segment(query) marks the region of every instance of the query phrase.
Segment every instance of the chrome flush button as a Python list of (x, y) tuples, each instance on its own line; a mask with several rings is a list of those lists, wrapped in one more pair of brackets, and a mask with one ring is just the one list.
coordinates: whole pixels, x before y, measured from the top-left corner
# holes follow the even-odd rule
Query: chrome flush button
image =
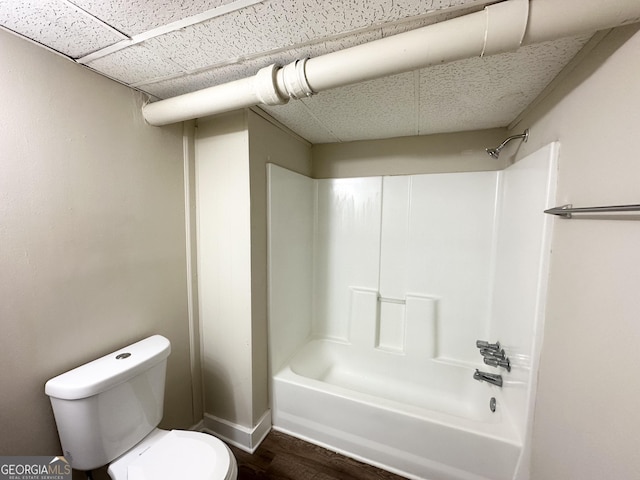
[(118, 359), (116, 360), (125, 359), (131, 356), (131, 354), (127, 352), (128, 353), (122, 353), (118, 355), (114, 358)]

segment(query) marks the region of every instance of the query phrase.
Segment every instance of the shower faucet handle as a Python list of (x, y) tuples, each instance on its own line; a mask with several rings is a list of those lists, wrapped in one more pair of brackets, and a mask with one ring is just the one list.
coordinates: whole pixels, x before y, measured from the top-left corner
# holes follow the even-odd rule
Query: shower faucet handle
[(504, 349), (501, 349), (497, 350), (485, 348), (481, 348), (480, 351), (481, 355), (486, 358), (488, 357), (491, 358), (496, 358), (500, 360), (505, 360), (507, 357)]
[(505, 350), (501, 348), (500, 342), (498, 341), (494, 344), (481, 340), (476, 340), (476, 346), (479, 350), (485, 364), (495, 367), (501, 367), (510, 372), (511, 370), (510, 360), (506, 355)]
[(501, 346), (500, 347), (500, 342), (498, 341), (494, 344), (492, 344), (486, 341), (481, 340), (477, 340), (476, 343), (476, 347), (480, 349), (496, 350), (496, 351), (500, 350)]
[(505, 368), (509, 373), (511, 370), (510, 362), (508, 358), (504, 359), (501, 359), (493, 357), (484, 357), (483, 361), (487, 365), (495, 367), (500, 367)]

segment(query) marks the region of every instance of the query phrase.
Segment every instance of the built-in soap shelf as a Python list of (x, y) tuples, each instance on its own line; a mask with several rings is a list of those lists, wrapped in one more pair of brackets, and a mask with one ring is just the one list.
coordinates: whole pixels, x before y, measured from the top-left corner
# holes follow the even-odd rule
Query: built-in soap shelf
[(439, 298), (421, 294), (407, 294), (400, 298), (381, 294), (377, 290), (360, 287), (350, 287), (351, 294), (349, 340), (351, 344), (365, 349), (372, 348), (389, 353), (400, 354), (416, 358), (431, 359), (437, 356), (437, 342), (438, 304)]

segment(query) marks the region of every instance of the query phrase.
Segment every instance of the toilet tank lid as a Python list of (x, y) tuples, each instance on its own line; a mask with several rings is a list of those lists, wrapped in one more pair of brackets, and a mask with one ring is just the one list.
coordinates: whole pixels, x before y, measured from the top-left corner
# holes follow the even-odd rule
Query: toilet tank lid
[(169, 356), (171, 348), (169, 340), (161, 335), (154, 335), (57, 376), (47, 381), (45, 385), (45, 392), (49, 397), (68, 400), (76, 400), (96, 395), (132, 378), (137, 375), (163, 361)]

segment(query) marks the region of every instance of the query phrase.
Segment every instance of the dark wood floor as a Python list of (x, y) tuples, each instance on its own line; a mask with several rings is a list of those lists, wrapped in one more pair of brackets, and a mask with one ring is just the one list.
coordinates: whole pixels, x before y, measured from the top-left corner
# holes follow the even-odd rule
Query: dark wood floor
[(268, 479), (289, 480), (402, 480), (403, 478), (325, 449), (279, 432), (271, 431), (253, 455), (230, 446), (238, 463), (238, 480), (264, 480)]

